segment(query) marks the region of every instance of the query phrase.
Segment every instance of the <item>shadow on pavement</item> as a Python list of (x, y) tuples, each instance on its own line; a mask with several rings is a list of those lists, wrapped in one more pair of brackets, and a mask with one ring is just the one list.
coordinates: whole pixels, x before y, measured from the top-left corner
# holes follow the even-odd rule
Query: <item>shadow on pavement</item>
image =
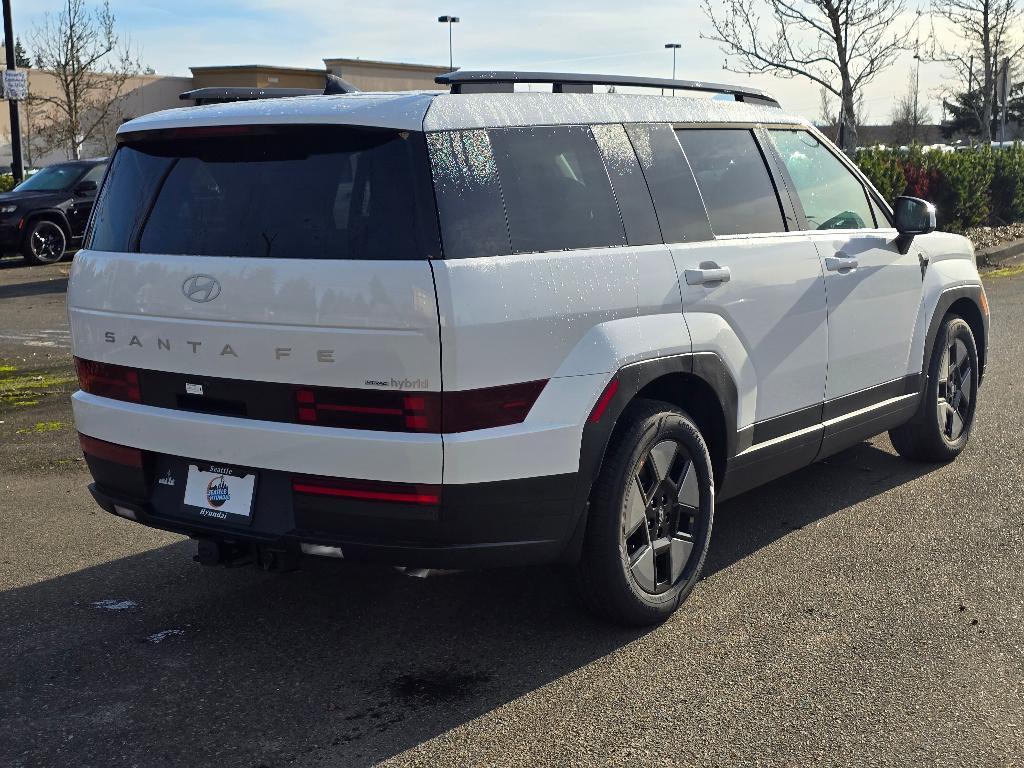
[(66, 293), (69, 279), (65, 278), (49, 278), (37, 281), (4, 285), (0, 285), (0, 299), (6, 299), (49, 294)]
[[(298, 573), (266, 574), (250, 569), (206, 569), (189, 562), (192, 545), (181, 542), (0, 595), (0, 765), (100, 764), (266, 766), (333, 756), (328, 765), (369, 765), (447, 731), (611, 653), (646, 633), (603, 625), (582, 612), (559, 568), (440, 574), (420, 581), (385, 568), (318, 562)], [(709, 559), (709, 575), (730, 566), (790, 532), (924, 474), (931, 467), (907, 463), (866, 443), (841, 455), (721, 506)], [(111, 517), (110, 526), (133, 525)]]

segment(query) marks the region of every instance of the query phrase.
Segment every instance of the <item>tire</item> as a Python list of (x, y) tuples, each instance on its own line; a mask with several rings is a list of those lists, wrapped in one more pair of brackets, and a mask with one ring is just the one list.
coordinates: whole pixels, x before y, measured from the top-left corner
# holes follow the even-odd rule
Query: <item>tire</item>
[(956, 458), (967, 444), (974, 421), (977, 402), (979, 366), (975, 340), (969, 325), (959, 316), (952, 314), (946, 316), (939, 330), (929, 363), (927, 384), (924, 394), (925, 399), (913, 420), (888, 432), (893, 445), (901, 457), (930, 462), (949, 462)]
[(638, 400), (624, 412), (594, 487), (581, 559), (577, 567), (577, 584), (583, 600), (592, 611), (616, 623), (635, 626), (653, 625), (667, 619), (689, 595), (701, 575), (710, 539), (714, 512), (714, 476), (708, 449), (698, 428), (686, 413), (664, 402)]
[(57, 263), (62, 259), (66, 251), (67, 239), (64, 230), (55, 222), (45, 219), (41, 219), (31, 223), (26, 233), (21, 250), (22, 255), (26, 262), (36, 265), (41, 265)]

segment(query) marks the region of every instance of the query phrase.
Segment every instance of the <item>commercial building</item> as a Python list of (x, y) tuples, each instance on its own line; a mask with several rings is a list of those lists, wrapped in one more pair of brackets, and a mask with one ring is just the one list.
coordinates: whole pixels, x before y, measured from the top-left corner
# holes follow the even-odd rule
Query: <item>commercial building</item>
[[(82, 148), (82, 157), (106, 156), (113, 148), (113, 137), (118, 125), (128, 119), (159, 110), (193, 105), (191, 101), (179, 99), (180, 94), (203, 87), (303, 88), (318, 90), (324, 87), (326, 73), (338, 75), (362, 90), (389, 91), (436, 89), (435, 77), (450, 70), (447, 66), (441, 66), (344, 58), (326, 58), (322, 69), (260, 65), (190, 66), (191, 77), (141, 75), (130, 78), (124, 85), (121, 96), (113, 102), (94, 135)], [(28, 167), (41, 167), (67, 158), (67, 151), (54, 136), (54, 108), (37, 99), (19, 103), (24, 163)], [(46, 70), (28, 69), (29, 95), (55, 97), (61, 92), (57, 79)], [(0, 170), (6, 170), (11, 162), (11, 134), (8, 108), (0, 105)], [(97, 94), (96, 102), (103, 101), (101, 94)]]

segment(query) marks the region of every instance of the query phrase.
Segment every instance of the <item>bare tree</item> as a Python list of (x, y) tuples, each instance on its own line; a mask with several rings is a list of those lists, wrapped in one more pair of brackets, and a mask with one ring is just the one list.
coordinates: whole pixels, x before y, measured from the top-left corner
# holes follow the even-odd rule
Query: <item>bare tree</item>
[(898, 97), (894, 104), (891, 118), (894, 131), (894, 139), (898, 144), (905, 145), (916, 143), (920, 140), (923, 126), (927, 124), (931, 118), (930, 113), (926, 106), (921, 103), (916, 73), (910, 76), (907, 91), (903, 96)]
[[(905, 0), (762, 0), (701, 0), (712, 30), (705, 38), (717, 42), (734, 63), (727, 59), (725, 68), (740, 74), (770, 73), (789, 78), (800, 77), (808, 79), (840, 99), (843, 149), (851, 154), (856, 147), (856, 101), (862, 88), (893, 63), (899, 54), (907, 48), (913, 25), (904, 22)], [(763, 20), (759, 11), (763, 7), (771, 21)]]
[(38, 134), (51, 147), (62, 146), (69, 158), (79, 158), (84, 144), (92, 140), (104, 130), (124, 91), (127, 81), (140, 70), (140, 63), (127, 44), (123, 45), (115, 27), (115, 18), (107, 2), (94, 10), (89, 9), (83, 0), (66, 0), (64, 7), (55, 17), (47, 13), (42, 24), (35, 29), (32, 41), (37, 68), (47, 71), (57, 80), (57, 95), (36, 94), (33, 99), (41, 109), (43, 123), (37, 127)]
[(980, 127), (981, 139), (985, 142), (991, 141), (996, 107), (996, 82), (1003, 60), (1013, 58), (1023, 51), (1024, 10), (1018, 0), (935, 0), (934, 10), (937, 15), (950, 23), (955, 37), (960, 43), (948, 46), (937, 44), (933, 57), (950, 65), (964, 92), (968, 95), (977, 88), (981, 92), (972, 109)]
[[(819, 116), (816, 125), (825, 133), (838, 141), (839, 133), (839, 114), (833, 102), (834, 98), (826, 89), (820, 88), (820, 95)], [(854, 121), (858, 129), (866, 124), (869, 116), (864, 100), (863, 92), (857, 94), (854, 111)]]

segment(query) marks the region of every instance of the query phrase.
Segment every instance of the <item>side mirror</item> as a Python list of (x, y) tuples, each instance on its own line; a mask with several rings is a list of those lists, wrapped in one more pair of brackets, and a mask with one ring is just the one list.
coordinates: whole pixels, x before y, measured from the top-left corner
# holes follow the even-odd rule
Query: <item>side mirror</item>
[(74, 194), (81, 195), (88, 194), (96, 191), (98, 187), (97, 182), (90, 180), (80, 182), (74, 189)]
[(895, 227), (901, 236), (910, 237), (932, 233), (936, 228), (936, 209), (934, 205), (922, 199), (912, 197), (902, 196), (896, 198), (894, 208)]

